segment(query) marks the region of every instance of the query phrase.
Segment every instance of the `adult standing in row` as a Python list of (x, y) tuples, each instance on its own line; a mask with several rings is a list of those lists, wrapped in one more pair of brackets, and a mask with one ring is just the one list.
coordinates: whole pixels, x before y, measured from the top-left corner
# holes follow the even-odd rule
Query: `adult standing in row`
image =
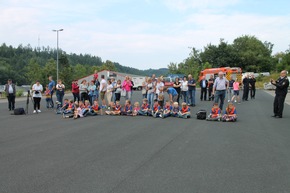
[(16, 92), (16, 88), (14, 82), (13, 84), (11, 79), (8, 79), (7, 84), (5, 86), (4, 90), (6, 94), (8, 101), (8, 107), (9, 111), (14, 110), (15, 108), (15, 102)]
[(84, 104), (85, 100), (89, 99), (88, 98), (88, 88), (87, 81), (84, 79), (81, 83), (79, 88), (81, 99), (81, 100)]
[(223, 107), (224, 101), (225, 100), (226, 92), (228, 88), (228, 80), (224, 77), (224, 73), (222, 71), (218, 73), (218, 78), (216, 78), (213, 87), (213, 93), (215, 97), (214, 103), (218, 103), (220, 99), (220, 103), (219, 107), (222, 111)]
[(201, 102), (204, 98), (204, 102), (205, 100), (206, 102), (207, 92), (208, 81), (207, 81), (205, 76), (203, 76), (201, 81), (200, 82), (201, 93), (200, 98)]
[(155, 93), (155, 85), (153, 81), (152, 82), (152, 78), (149, 78), (148, 80), (147, 89), (146, 87), (147, 93), (147, 97), (149, 105), (149, 106), (152, 110), (153, 106), (153, 102)]
[(72, 83), (72, 92), (74, 100), (75, 103), (75, 101), (79, 102), (80, 100), (79, 91), (80, 93), (79, 88), (78, 81), (77, 80), (73, 80)]
[(61, 82), (63, 81), (59, 79), (58, 82), (58, 84), (56, 86), (56, 93), (57, 101), (61, 103), (61, 105), (63, 104), (63, 100), (65, 88), (65, 85)]
[(177, 91), (178, 95), (177, 97), (177, 101), (179, 104), (179, 100), (181, 91), (181, 81), (180, 83), (178, 76), (177, 78), (176, 76), (175, 81), (173, 85), (173, 88)]
[(122, 86), (126, 93), (126, 98), (125, 96), (126, 100), (130, 100), (131, 98), (131, 91), (132, 83), (129, 77), (127, 76), (126, 76), (124, 81), (123, 82)]
[(93, 79), (90, 83), (90, 85), (88, 87), (88, 93), (89, 91), (88, 95), (90, 104), (93, 105), (94, 101), (96, 98), (96, 91), (97, 93), (96, 89), (95, 82)]
[(192, 107), (196, 106), (195, 101), (196, 84), (195, 78), (194, 80), (191, 74), (189, 74), (188, 77), (188, 90), (190, 101), (190, 106), (194, 106)]
[(213, 75), (210, 75), (210, 77), (208, 81), (208, 95), (209, 101), (213, 100), (215, 98), (212, 97), (213, 85), (215, 80)]
[(122, 88), (121, 80), (118, 80), (115, 86), (115, 99), (116, 101), (120, 101), (121, 96)]
[(288, 71), (284, 70), (280, 72), (280, 76), (275, 82), (272, 78), (271, 81), (271, 85), (272, 83), (275, 87), (276, 86), (275, 92), (274, 107), (274, 113), (273, 117), (278, 118), (282, 118), (283, 114), (284, 104), (287, 93), (288, 93), (289, 81), (287, 77), (287, 72)]
[(230, 102), (234, 93), (233, 92), (233, 84), (235, 81), (231, 75), (230, 77), (228, 91), (228, 102)]
[(37, 80), (35, 84), (32, 87), (33, 97), (34, 109), (33, 113), (38, 113), (36, 112), (40, 113), (41, 112), (40, 108), (40, 104), (42, 96), (43, 87), (38, 80)]
[(56, 84), (55, 85), (55, 81), (54, 81), (52, 76), (50, 76), (48, 77), (49, 81), (48, 88), (50, 91), (51, 97), (51, 101), (50, 99), (51, 105), (50, 103), (51, 108), (54, 108), (53, 96)]
[(249, 89), (249, 75), (247, 74), (243, 80), (243, 87), (244, 91), (243, 89), (243, 95), (242, 100), (244, 101), (248, 101)]
[(105, 76), (103, 75), (101, 75), (100, 89), (99, 89), (101, 101), (102, 101), (102, 107), (104, 108), (106, 107), (106, 103), (105, 96), (107, 89), (107, 81), (105, 80)]
[(148, 77), (145, 77), (144, 83), (143, 81), (142, 84), (142, 92), (141, 90), (142, 94), (142, 98), (144, 98), (142, 99), (147, 98), (147, 93), (146, 86), (147, 88)]
[(188, 87), (188, 82), (186, 76), (185, 77), (184, 75), (183, 80), (181, 83), (181, 92), (183, 97), (183, 101), (187, 104), (189, 104), (188, 95), (189, 90)]
[(251, 75), (249, 81), (250, 89), (250, 93), (251, 99), (255, 99), (256, 87), (255, 88), (256, 80), (254, 76), (254, 75), (255, 74)]

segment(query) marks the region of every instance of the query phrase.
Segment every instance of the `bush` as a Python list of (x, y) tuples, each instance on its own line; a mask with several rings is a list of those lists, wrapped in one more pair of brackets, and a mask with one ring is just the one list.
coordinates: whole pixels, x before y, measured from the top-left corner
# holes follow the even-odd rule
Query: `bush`
[(16, 97), (20, 97), (23, 96), (23, 90), (17, 90), (16, 93)]

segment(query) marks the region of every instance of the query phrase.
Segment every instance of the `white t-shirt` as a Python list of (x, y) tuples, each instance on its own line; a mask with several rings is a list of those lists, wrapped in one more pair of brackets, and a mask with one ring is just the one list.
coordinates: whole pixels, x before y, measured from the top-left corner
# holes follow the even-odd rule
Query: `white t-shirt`
[[(43, 91), (43, 88), (41, 84), (37, 85), (38, 84), (34, 84), (32, 87), (32, 90), (34, 90), (33, 95), (33, 97), (36, 97), (41, 98), (42, 96), (41, 92)], [(38, 93), (37, 95), (35, 91), (38, 91)]]
[(160, 90), (158, 90), (164, 87), (164, 83), (162, 82), (160, 82), (156, 84), (156, 94), (160, 95), (158, 94), (160, 94)]
[(104, 91), (103, 92), (107, 90), (107, 81), (104, 79), (102, 79), (100, 83), (100, 91)]
[(113, 90), (113, 84), (109, 84), (111, 85), (107, 85), (107, 92), (112, 92)]
[(64, 84), (57, 84), (56, 87), (57, 90), (62, 91), (66, 88), (65, 87)]
[(154, 92), (154, 83), (149, 83), (148, 85), (147, 83), (148, 92), (147, 93), (149, 94)]
[(188, 81), (182, 81), (181, 84), (181, 91), (188, 91)]

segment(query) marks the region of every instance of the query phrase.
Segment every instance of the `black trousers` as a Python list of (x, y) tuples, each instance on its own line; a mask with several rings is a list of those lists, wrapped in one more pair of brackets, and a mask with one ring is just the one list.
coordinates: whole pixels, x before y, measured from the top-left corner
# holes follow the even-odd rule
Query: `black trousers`
[(255, 95), (256, 91), (255, 87), (252, 87), (250, 91), (250, 94), (251, 98), (255, 98)]
[(202, 99), (206, 100), (207, 90), (207, 88), (201, 88), (201, 91), (200, 100), (204, 100)]
[(34, 110), (38, 109), (39, 111), (40, 107), (40, 104), (41, 98), (39, 97), (33, 97), (34, 105)]
[(80, 99), (79, 93), (72, 93), (74, 98), (74, 102), (77, 100), (79, 103)]
[(213, 87), (209, 87), (208, 90), (208, 96), (209, 100), (214, 100), (214, 98), (211, 98), (212, 96)]
[(115, 99), (116, 101), (120, 101), (121, 95), (121, 93), (115, 93)]
[(81, 101), (84, 102), (86, 101), (84, 100), (88, 100), (88, 94), (86, 92), (82, 92), (84, 93), (81, 93)]
[(242, 100), (243, 99), (244, 100), (248, 100), (249, 91), (249, 87), (244, 87), (243, 94)]
[(274, 99), (274, 115), (279, 116), (283, 117), (282, 116), (284, 107), (284, 103), (285, 101), (286, 95), (277, 95), (277, 93)]
[(9, 110), (14, 110), (15, 106), (15, 95), (14, 94), (10, 94), (7, 96), (8, 102), (8, 106)]

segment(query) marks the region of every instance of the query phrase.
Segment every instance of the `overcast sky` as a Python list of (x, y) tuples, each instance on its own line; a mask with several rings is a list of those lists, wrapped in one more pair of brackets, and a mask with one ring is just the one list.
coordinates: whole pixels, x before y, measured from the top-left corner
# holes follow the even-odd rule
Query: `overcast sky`
[(243, 35), (253, 35), (262, 41), (268, 41), (274, 44), (274, 53), (287, 50), (290, 44), (290, 1), (282, 0), (175, 0), (53, 0), (3, 0), (0, 4), (0, 43), (14, 46), (29, 44), (33, 47), (42, 46), (48, 46), (56, 48), (56, 33), (52, 29), (64, 29), (59, 35), (59, 46), (68, 53), (85, 53), (98, 56), (105, 60), (117, 61), (122, 65), (143, 69), (166, 67), (171, 62), (181, 62), (190, 54), (190, 47), (201, 49), (209, 43), (218, 44), (221, 37), (230, 44), (236, 38)]

